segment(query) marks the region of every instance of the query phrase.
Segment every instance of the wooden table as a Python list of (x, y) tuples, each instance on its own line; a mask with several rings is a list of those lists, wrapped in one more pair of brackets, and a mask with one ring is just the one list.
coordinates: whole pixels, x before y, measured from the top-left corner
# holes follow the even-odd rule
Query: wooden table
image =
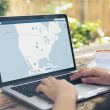
[[(110, 43), (106, 43), (108, 44), (101, 45), (97, 45), (89, 47), (83, 47), (85, 48), (75, 50), (75, 55), (77, 67), (80, 68), (83, 66), (86, 66), (89, 62), (95, 58), (94, 56), (94, 52), (99, 49), (110, 49)], [(1, 89), (0, 90), (0, 110), (37, 110), (33, 108), (27, 104), (24, 103), (3, 93)], [(92, 110), (94, 107), (96, 103), (103, 101), (103, 100), (105, 96), (105, 94), (103, 95), (101, 95), (91, 99), (81, 102), (77, 104), (78, 108), (78, 110)]]

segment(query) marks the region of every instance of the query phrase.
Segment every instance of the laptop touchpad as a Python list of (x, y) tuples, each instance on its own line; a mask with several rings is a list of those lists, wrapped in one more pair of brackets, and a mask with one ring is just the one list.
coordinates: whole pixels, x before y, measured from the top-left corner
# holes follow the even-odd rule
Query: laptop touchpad
[(108, 87), (100, 86), (96, 85), (92, 85), (86, 84), (80, 83), (82, 84), (75, 85), (78, 91), (78, 99), (82, 98), (86, 98), (91, 97), (96, 95), (102, 91), (102, 92), (108, 89)]

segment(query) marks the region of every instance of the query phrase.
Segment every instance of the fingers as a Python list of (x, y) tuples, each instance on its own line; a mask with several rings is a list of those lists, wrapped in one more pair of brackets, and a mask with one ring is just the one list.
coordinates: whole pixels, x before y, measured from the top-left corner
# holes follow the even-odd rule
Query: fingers
[(42, 84), (47, 85), (48, 85), (57, 81), (57, 79), (53, 77), (49, 76), (51, 77), (45, 78), (41, 81)]
[(39, 84), (36, 90), (37, 92), (40, 91), (46, 95), (47, 96), (49, 96), (49, 92), (51, 88), (52, 86), (53, 88), (53, 84), (56, 80), (57, 82), (57, 79), (53, 77), (47, 77), (49, 78), (44, 78), (41, 82), (41, 84)]
[(90, 74), (89, 70), (90, 69), (84, 68), (75, 73), (70, 77), (70, 80), (74, 80), (82, 77), (87, 76)]
[(54, 83), (55, 82), (58, 80), (54, 77), (51, 76), (47, 78), (49, 79), (49, 80)]
[(53, 84), (51, 83), (54, 83), (58, 80), (56, 78), (49, 76), (51, 77), (45, 78), (41, 81), (41, 84), (49, 87)]
[(88, 77), (84, 78), (81, 78), (81, 80), (83, 83), (94, 84), (100, 84), (101, 81), (99, 77)]
[(44, 84), (40, 84), (37, 88), (36, 90), (37, 92), (40, 91), (44, 93), (45, 94), (46, 94), (48, 90), (47, 86), (43, 85)]
[(51, 83), (49, 79), (48, 78), (44, 78), (41, 82), (41, 84), (46, 85), (50, 85)]

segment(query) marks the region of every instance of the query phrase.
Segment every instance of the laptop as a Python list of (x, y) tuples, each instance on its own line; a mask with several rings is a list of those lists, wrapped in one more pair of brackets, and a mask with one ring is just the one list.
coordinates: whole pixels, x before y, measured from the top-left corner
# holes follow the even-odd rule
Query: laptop
[(74, 54), (74, 47), (72, 47), (72, 43), (71, 41), (69, 28), (67, 16), (64, 14), (57, 14), (55, 15), (47, 15), (31, 16), (27, 16), (5, 17), (1, 17), (0, 20), (0, 75), (0, 85), (2, 88), (4, 92), (17, 98), (31, 105), (36, 108), (43, 110), (47, 110), (52, 108), (53, 104), (46, 96), (41, 93), (36, 93), (36, 88), (39, 84), (42, 79), (47, 77), (50, 76), (56, 77), (58, 79), (65, 79), (76, 86), (78, 90), (78, 101), (83, 100), (96, 95), (106, 92), (109, 88), (110, 87), (94, 85), (89, 85), (81, 83), (80, 79), (74, 81), (70, 81), (70, 77), (76, 70), (76, 66)]

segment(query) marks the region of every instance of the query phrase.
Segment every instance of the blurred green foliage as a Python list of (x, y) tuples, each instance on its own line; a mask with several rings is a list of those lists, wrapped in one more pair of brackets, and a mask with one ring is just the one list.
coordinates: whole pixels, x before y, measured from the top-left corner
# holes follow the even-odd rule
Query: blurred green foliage
[(81, 24), (77, 19), (72, 19), (72, 22), (68, 23), (70, 24), (70, 31), (71, 29), (70, 33), (72, 38), (72, 43), (73, 41), (74, 45), (76, 48), (81, 47), (85, 45), (89, 45), (90, 43), (96, 41), (94, 40), (99, 39), (99, 43), (101, 43), (101, 39), (104, 35), (103, 31), (100, 29), (100, 23), (98, 22), (93, 22), (95, 23), (91, 22), (86, 22), (85, 24)]
[(8, 4), (8, 0), (0, 0), (0, 16), (4, 16), (6, 13), (8, 9), (9, 5)]

